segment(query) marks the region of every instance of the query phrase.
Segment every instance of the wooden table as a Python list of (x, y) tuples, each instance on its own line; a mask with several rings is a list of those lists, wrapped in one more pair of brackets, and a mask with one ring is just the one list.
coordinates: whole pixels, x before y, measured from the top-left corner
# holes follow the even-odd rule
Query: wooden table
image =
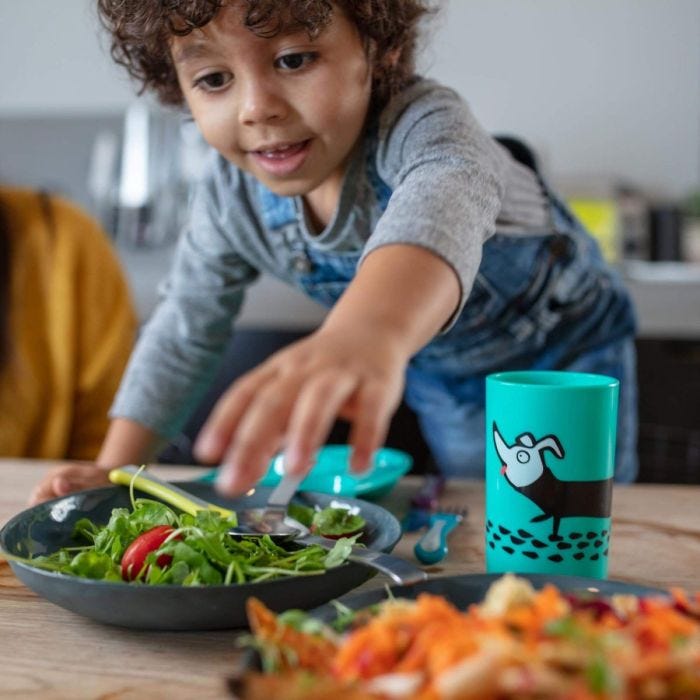
[[(236, 663), (233, 631), (183, 633), (135, 631), (100, 625), (40, 599), (17, 581), (6, 563), (0, 562), (0, 698), (31, 700), (102, 698), (112, 700), (174, 698), (227, 698), (223, 680)], [(681, 586), (691, 590), (700, 589), (700, 486), (636, 485), (616, 488), (614, 495), (614, 517), (610, 556), (610, 578), (662, 587)], [(483, 484), (476, 482), (450, 482), (443, 500), (445, 505), (468, 506), (470, 516), (451, 538), (449, 558), (429, 571), (435, 575), (483, 572)], [(52, 463), (0, 459), (0, 525), (23, 508), (31, 488)], [(380, 503), (401, 517), (420, 481), (414, 477), (406, 479)], [(203, 471), (192, 467), (157, 468), (157, 474), (173, 479), (194, 478)], [(410, 559), (416, 535), (406, 535), (397, 546), (394, 553)], [(388, 581), (379, 575), (363, 587), (382, 586)]]

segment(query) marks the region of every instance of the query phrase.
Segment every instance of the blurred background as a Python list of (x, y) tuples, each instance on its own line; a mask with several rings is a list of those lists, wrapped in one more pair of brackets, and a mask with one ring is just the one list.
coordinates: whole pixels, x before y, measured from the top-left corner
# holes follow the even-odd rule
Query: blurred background
[[(450, 0), (426, 26), (420, 71), (453, 86), (467, 99), (480, 122), (492, 133), (520, 137), (534, 149), (545, 173), (599, 238), (606, 256), (621, 268), (639, 311), (640, 453), (643, 481), (700, 481), (700, 40), (700, 1), (692, 0)], [(91, 0), (25, 0), (15, 3), (4, 0), (0, 5), (3, 38), (0, 49), (0, 180), (66, 194), (92, 212), (111, 235), (124, 263), (142, 321), (151, 313), (186, 210), (187, 192), (200, 172), (204, 148), (193, 125), (176, 113), (161, 110), (148, 98), (138, 98), (125, 73), (112, 63)], [(324, 312), (311, 301), (264, 277), (248, 296), (223, 376), (170, 454), (172, 461), (189, 461), (189, 440), (220, 387), (281, 345), (316, 327)], [(414, 453), (418, 471), (427, 456), (416, 440), (410, 413), (403, 407), (390, 441)]]

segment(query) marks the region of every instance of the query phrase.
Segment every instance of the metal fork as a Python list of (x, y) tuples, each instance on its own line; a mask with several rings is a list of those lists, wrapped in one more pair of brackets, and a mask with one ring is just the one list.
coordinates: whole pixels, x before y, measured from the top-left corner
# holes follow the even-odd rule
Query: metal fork
[(467, 508), (446, 508), (434, 514), (430, 518), (428, 530), (422, 536), (415, 546), (414, 551), (416, 558), (424, 564), (434, 564), (444, 559), (448, 552), (447, 537), (463, 520), (467, 514)]
[[(250, 536), (267, 534), (274, 539), (291, 540), (306, 545), (317, 545), (328, 550), (333, 550), (338, 542), (311, 534), (306, 527), (286, 514), (287, 507), (302, 480), (303, 476), (285, 474), (282, 480), (272, 493), (264, 509), (247, 509), (238, 512), (239, 526), (231, 529), (228, 534)], [(357, 547), (352, 547), (346, 559), (375, 569), (385, 574), (401, 585), (409, 585), (427, 579), (427, 574), (410, 562), (379, 551)]]
[(305, 475), (285, 473), (279, 484), (272, 491), (264, 508), (257, 508), (245, 509), (238, 511), (238, 530), (245, 529), (253, 533), (288, 536), (297, 531), (296, 527), (289, 522), (287, 511), (289, 504)]

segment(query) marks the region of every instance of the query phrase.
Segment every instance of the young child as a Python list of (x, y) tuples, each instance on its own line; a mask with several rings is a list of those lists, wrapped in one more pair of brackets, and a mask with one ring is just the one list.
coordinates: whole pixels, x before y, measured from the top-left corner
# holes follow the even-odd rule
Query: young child
[[(287, 469), (304, 472), (337, 416), (351, 421), (352, 467), (361, 471), (384, 439), (389, 421), (403, 394), (416, 413), (438, 466), (447, 475), (483, 477), (484, 427), (484, 377), (490, 372), (518, 368), (579, 370), (609, 374), (622, 380), (616, 478), (627, 482), (635, 477), (636, 400), (633, 308), (617, 276), (603, 263), (596, 245), (533, 169), (519, 162), (480, 127), (458, 94), (413, 73), (418, 20), (430, 10), (425, 0), (283, 0), (181, 0), (98, 0), (102, 21), (113, 36), (113, 56), (166, 104), (185, 104), (213, 151), (209, 170), (193, 201), (190, 226), (182, 236), (165, 297), (142, 335), (112, 409), (113, 422), (97, 462), (102, 467), (148, 460), (162, 440), (176, 434), (200, 399), (215, 372), (246, 290), (262, 271), (276, 275), (332, 309), (323, 324), (308, 337), (284, 349), (233, 384), (216, 405), (194, 446), (200, 460), (224, 463), (218, 487), (229, 495), (245, 490), (263, 474), (273, 453), (284, 448)], [(34, 496), (38, 499), (95, 484), (105, 476), (88, 468), (51, 473)]]

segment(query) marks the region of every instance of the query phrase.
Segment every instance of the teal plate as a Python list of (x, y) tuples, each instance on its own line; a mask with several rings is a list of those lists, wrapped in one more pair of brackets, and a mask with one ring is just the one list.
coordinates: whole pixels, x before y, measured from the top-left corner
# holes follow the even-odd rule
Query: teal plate
[[(373, 467), (368, 471), (361, 474), (351, 473), (349, 466), (350, 447), (346, 445), (326, 445), (318, 452), (316, 461), (308, 475), (301, 484), (300, 489), (348, 497), (358, 497), (370, 500), (377, 499), (387, 494), (402, 476), (409, 472), (413, 462), (412, 458), (408, 453), (392, 448), (382, 448), (375, 453)], [(278, 456), (271, 461), (268, 471), (259, 483), (260, 486), (273, 487), (280, 482), (283, 470), (282, 456)], [(216, 469), (201, 477), (201, 481), (212, 482), (216, 477)]]

